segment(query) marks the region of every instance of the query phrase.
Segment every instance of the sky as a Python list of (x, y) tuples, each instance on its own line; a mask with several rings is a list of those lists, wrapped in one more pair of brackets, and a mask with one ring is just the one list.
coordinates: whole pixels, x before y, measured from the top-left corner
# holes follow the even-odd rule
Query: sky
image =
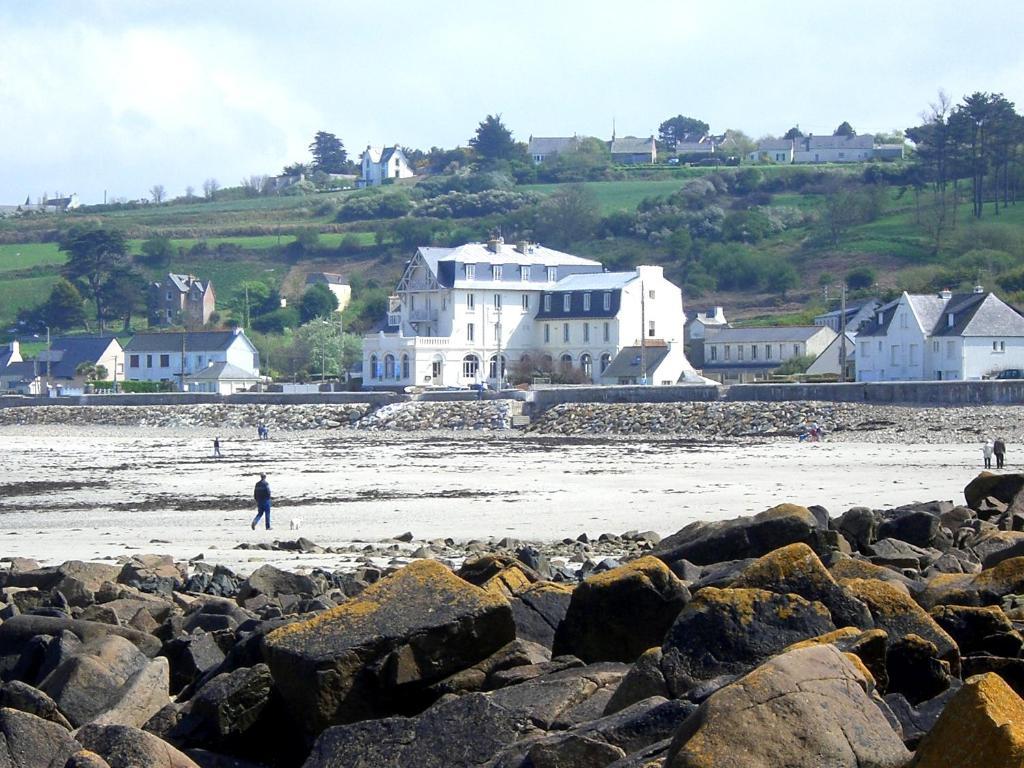
[(664, 120), (679, 113), (703, 119), (715, 133), (736, 128), (755, 138), (799, 125), (804, 132), (829, 133), (845, 119), (861, 134), (917, 125), (941, 88), (956, 101), (974, 91), (1000, 92), (1024, 110), (1024, 27), (1019, 0), (992, 0), (974, 6), (948, 0), (859, 0), (855, 3), (640, 0), (631, 3), (569, 0), (431, 0), (217, 0), (80, 0), (0, 1), (0, 204), (16, 204), (48, 194), (77, 192), (85, 203), (145, 197), (156, 183), (174, 197), (212, 177), (229, 187), (254, 174), (278, 174), (286, 163), (309, 160), (308, 145), (319, 129), (336, 134), (354, 156), (369, 144), (426, 148), (465, 145), (485, 115), (499, 113), (516, 138), (581, 134), (609, 138), (614, 124), (618, 135), (651, 135)]

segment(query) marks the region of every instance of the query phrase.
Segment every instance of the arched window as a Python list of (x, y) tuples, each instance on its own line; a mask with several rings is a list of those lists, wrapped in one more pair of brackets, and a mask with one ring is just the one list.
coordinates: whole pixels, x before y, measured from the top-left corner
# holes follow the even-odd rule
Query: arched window
[(563, 372), (567, 372), (571, 370), (573, 362), (571, 354), (566, 353), (561, 356), (560, 361), (560, 367)]
[(540, 371), (549, 372), (553, 371), (553, 357), (549, 354), (542, 355)]
[[(497, 354), (490, 356), (489, 363), (489, 378), (494, 379), (498, 378), (497, 363)], [(506, 370), (506, 358), (503, 354), (501, 357), (501, 376), (504, 377)]]
[(410, 360), (408, 354), (402, 354), (402, 378), (407, 380), (410, 376)]
[(592, 377), (592, 358), (590, 354), (585, 353), (580, 356), (580, 367), (585, 377), (590, 378)]
[(395, 357), (391, 354), (386, 354), (384, 361), (384, 379), (392, 379), (396, 377)]
[(600, 362), (600, 372), (603, 374), (610, 364), (612, 358), (610, 353), (605, 353), (601, 355)]
[(476, 355), (468, 354), (463, 359), (463, 378), (472, 380), (476, 379), (479, 371), (480, 361)]
[(378, 359), (376, 355), (371, 355), (370, 362), (369, 378), (376, 379), (380, 378), (380, 373), (378, 369)]
[(435, 383), (440, 383), (443, 378), (443, 372), (444, 360), (443, 356), (439, 354), (435, 354), (432, 359), (431, 372), (431, 381)]

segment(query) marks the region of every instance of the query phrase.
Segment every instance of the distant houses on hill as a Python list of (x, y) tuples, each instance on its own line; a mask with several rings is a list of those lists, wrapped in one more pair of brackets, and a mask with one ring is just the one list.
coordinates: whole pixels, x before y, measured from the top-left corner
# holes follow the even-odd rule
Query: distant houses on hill
[(390, 179), (412, 178), (416, 174), (400, 146), (396, 144), (392, 147), (374, 147), (368, 145), (361, 155), (360, 176), (356, 184), (360, 187), (377, 186)]
[(816, 136), (810, 135), (792, 139), (770, 139), (759, 142), (756, 150), (750, 152), (747, 159), (752, 162), (788, 163), (801, 164), (824, 163), (845, 163), (864, 162), (875, 159), (890, 160), (902, 159), (904, 152), (903, 144), (877, 144), (871, 135), (847, 135)]
[(192, 275), (169, 273), (164, 279), (150, 284), (148, 302), (150, 325), (163, 326), (175, 325), (196, 326), (206, 325), (215, 311), (216, 300), (212, 282), (203, 281)]

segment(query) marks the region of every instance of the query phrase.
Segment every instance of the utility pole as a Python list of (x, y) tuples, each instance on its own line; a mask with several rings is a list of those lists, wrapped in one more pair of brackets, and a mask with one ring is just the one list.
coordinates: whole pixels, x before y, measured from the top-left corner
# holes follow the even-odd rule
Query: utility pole
[(640, 351), (641, 373), (641, 384), (647, 385), (646, 344), (646, 340), (645, 293), (643, 280), (640, 284), (641, 296), (641, 328)]
[(185, 392), (185, 376), (186, 342), (187, 326), (186, 329), (182, 331), (181, 340), (181, 372), (180, 391)]
[(244, 288), (244, 320), (245, 328), (248, 329), (249, 327), (249, 296), (248, 285), (246, 284)]
[(47, 381), (48, 388), (51, 376), (51, 359), (52, 355), (51, 350), (51, 342), (50, 327), (46, 325), (47, 343), (47, 365), (46, 369)]
[(840, 342), (839, 353), (839, 382), (846, 382), (846, 364), (847, 360), (846, 345), (846, 324), (847, 286), (845, 280), (841, 286)]
[(502, 326), (501, 322), (502, 306), (499, 305), (496, 313), (497, 317), (497, 321), (495, 325), (496, 345), (496, 391), (502, 390), (503, 370), (501, 352), (501, 340)]

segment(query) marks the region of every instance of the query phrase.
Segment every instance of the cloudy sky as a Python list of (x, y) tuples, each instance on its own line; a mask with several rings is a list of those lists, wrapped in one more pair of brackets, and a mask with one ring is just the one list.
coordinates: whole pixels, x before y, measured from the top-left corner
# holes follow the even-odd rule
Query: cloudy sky
[(275, 174), (288, 162), (308, 159), (307, 146), (317, 129), (336, 133), (355, 154), (369, 143), (448, 147), (466, 142), (485, 114), (499, 112), (517, 138), (578, 133), (609, 137), (614, 117), (618, 134), (651, 135), (663, 119), (681, 113), (706, 120), (715, 131), (738, 127), (754, 138), (799, 124), (806, 132), (829, 132), (846, 119), (861, 133), (914, 125), (941, 87), (956, 99), (975, 90), (1001, 92), (1024, 109), (1024, 32), (1018, 0), (994, 0), (972, 5), (932, 0), (858, 0), (852, 3), (647, 0), (632, 2), (528, 0), (431, 0), (220, 0), (214, 3), (165, 0), (0, 2), (0, 203), (15, 203), (47, 193), (77, 191), (86, 203), (110, 197), (139, 197), (158, 182), (174, 196), (212, 176), (226, 187), (253, 173)]

